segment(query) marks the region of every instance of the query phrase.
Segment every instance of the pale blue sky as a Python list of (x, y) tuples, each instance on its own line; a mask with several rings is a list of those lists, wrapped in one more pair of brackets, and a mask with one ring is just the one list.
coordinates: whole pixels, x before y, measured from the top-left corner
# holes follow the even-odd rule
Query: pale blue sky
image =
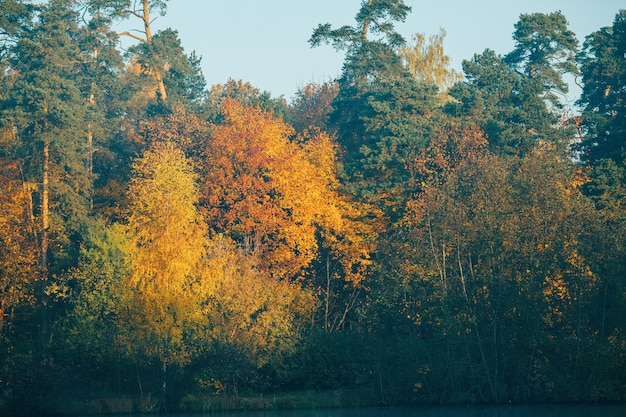
[[(362, 0), (170, 0), (166, 16), (157, 19), (153, 24), (154, 30), (169, 27), (178, 31), (186, 52), (196, 51), (202, 58), (202, 71), (209, 85), (226, 82), (229, 78), (245, 80), (261, 90), (270, 91), (274, 97), (283, 95), (288, 99), (292, 98), (296, 90), (310, 82), (323, 82), (336, 77), (340, 74), (344, 56), (328, 45), (311, 49), (307, 42), (314, 28), (320, 23), (330, 22), (333, 26), (352, 25)], [(562, 11), (582, 45), (584, 37), (602, 27), (611, 25), (618, 10), (626, 7), (626, 0), (404, 0), (413, 9), (406, 22), (396, 27), (408, 40), (416, 31), (430, 35), (436, 33), (440, 27), (446, 29), (445, 50), (452, 59), (453, 67), (460, 70), (462, 61), (489, 48), (503, 55), (513, 48), (512, 33), (521, 13)]]

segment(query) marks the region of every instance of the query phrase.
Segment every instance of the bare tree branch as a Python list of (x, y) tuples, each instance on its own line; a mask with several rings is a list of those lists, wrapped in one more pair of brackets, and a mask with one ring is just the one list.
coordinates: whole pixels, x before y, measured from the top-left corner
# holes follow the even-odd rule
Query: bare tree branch
[(119, 33), (118, 36), (128, 36), (134, 39), (145, 43), (146, 41), (145, 39), (132, 33), (128, 31), (126, 31)]

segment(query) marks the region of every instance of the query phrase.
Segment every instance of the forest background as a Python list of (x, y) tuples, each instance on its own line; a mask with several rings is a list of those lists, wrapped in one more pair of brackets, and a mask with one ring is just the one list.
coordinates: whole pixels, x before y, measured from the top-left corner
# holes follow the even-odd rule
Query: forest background
[[(445, 31), (428, 37), (418, 33), (407, 42), (394, 28), (412, 11), (402, 0), (363, 0), (352, 26), (312, 28), (311, 47), (329, 44), (346, 53), (342, 73), (336, 80), (303, 86), (289, 103), (239, 79), (207, 87), (196, 54), (186, 54), (175, 29), (152, 31), (151, 22), (168, 8), (166, 0), (52, 0), (45, 2), (0, 0), (0, 388), (0, 409), (10, 414), (119, 412), (303, 405), (304, 395), (318, 398), (318, 405), (353, 405), (626, 400), (626, 10), (617, 10), (614, 21), (578, 41), (561, 12), (522, 14), (513, 28), (514, 48), (504, 56), (487, 49), (463, 63), (463, 75), (452, 69), (443, 48)], [(575, 108), (563, 105), (568, 86), (563, 77), (573, 77), (583, 90)], [(111, 29), (122, 20), (137, 29), (119, 34)], [(131, 37), (136, 43), (122, 52), (119, 38)]]

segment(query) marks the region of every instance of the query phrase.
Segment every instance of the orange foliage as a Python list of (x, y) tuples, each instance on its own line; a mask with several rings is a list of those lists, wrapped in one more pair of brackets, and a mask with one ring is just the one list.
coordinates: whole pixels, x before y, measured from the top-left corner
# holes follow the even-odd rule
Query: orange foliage
[(345, 235), (348, 222), (347, 205), (336, 192), (338, 185), (335, 175), (335, 151), (333, 141), (321, 131), (309, 131), (295, 140), (290, 139), (294, 134), (293, 128), (271, 113), (253, 106), (243, 106), (233, 99), (225, 98), (221, 105), (221, 123), (212, 127), (212, 134), (205, 153), (205, 171), (202, 177), (202, 201), (209, 224), (229, 235), (250, 251), (259, 255), (264, 261), (264, 267), (278, 278), (299, 276), (318, 254), (318, 231), (332, 231), (336, 236)]

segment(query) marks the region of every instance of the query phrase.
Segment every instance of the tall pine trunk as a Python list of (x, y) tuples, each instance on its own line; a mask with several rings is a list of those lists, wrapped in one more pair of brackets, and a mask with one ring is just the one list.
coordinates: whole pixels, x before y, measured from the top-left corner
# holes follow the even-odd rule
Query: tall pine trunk
[[(151, 30), (150, 25), (149, 4), (148, 0), (143, 0), (143, 18), (145, 35), (146, 39), (145, 40), (147, 44), (151, 44), (152, 40)], [(164, 82), (163, 77), (160, 71), (155, 65), (153, 69), (155, 79), (157, 83), (158, 87), (158, 99), (164, 104), (167, 100), (167, 95)]]
[(48, 257), (49, 235), (49, 142), (44, 139), (43, 150), (42, 183), (41, 198), (41, 220), (40, 259), (40, 277), (38, 285), (38, 295), (40, 303), (41, 315), (41, 333), (42, 341), (44, 341), (47, 335), (47, 304), (45, 301), (45, 289), (48, 278)]

